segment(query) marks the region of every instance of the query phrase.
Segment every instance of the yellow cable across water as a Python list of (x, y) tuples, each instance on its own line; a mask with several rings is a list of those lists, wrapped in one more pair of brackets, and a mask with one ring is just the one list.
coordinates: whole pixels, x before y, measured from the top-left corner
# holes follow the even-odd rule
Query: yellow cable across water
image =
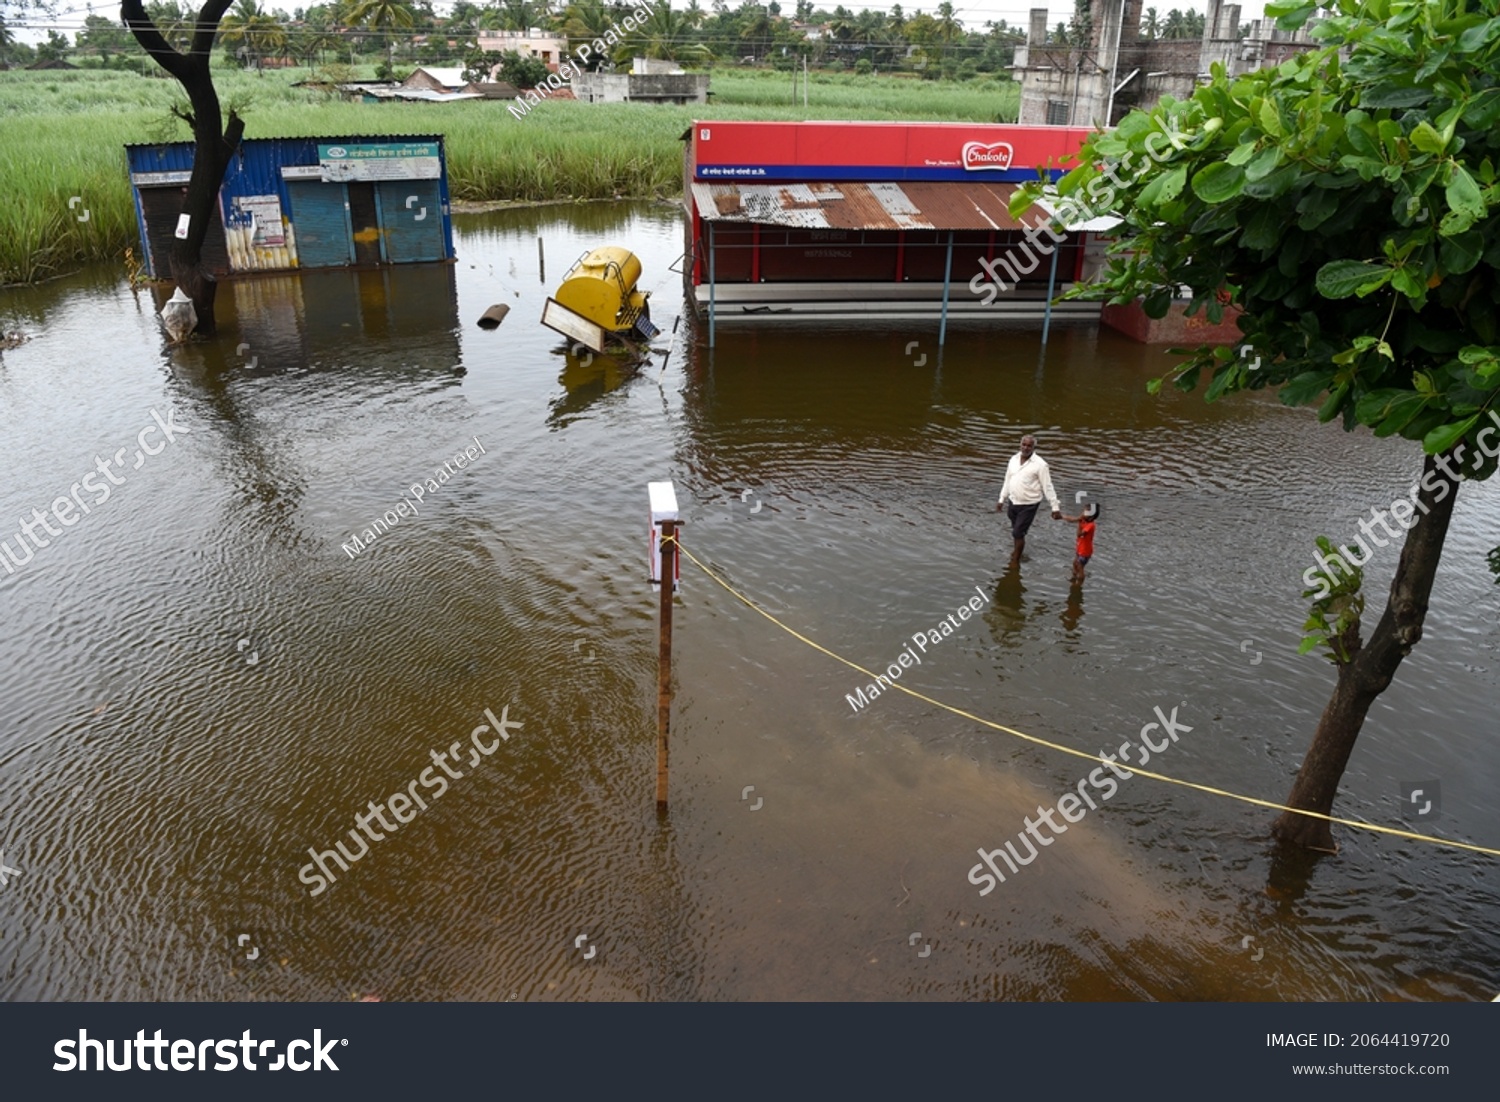
[[(1137, 768), (1131, 766), (1130, 773), (1170, 784), (1268, 809), (1310, 817), (1352, 828), (1394, 836), (1415, 841), (1500, 857), (1500, 849), (1477, 845), (1297, 808)], [(878, 676), (793, 629), (734, 588), (688, 551), (675, 535), (669, 538), (686, 558), (737, 599), (801, 642), (874, 680)], [(927, 703), (976, 723), (1053, 750), (1107, 766), (1104, 758), (1010, 728), (935, 699), (892, 680), (888, 685)]]

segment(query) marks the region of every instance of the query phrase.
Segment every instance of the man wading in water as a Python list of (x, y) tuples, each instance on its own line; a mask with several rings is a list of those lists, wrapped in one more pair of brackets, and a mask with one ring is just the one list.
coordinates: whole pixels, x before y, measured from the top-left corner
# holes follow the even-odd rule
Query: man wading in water
[(1044, 495), (1051, 506), (1053, 519), (1061, 519), (1063, 514), (1051, 480), (1047, 462), (1034, 454), (1035, 438), (1028, 434), (1022, 438), (1019, 453), (1010, 459), (996, 510), (1002, 510), (1008, 497), (1011, 503), (1007, 514), (1011, 523), (1015, 549), (1010, 560), (1012, 567), (1020, 562), (1027, 532), (1033, 521)]

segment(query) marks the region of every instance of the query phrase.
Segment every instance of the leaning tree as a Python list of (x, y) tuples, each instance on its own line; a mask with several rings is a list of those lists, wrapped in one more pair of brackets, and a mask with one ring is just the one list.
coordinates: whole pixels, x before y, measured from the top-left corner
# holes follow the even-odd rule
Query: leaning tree
[[(1289, 807), (1327, 816), (1368, 710), (1422, 636), (1430, 594), (1461, 479), (1484, 480), (1497, 470), (1493, 440), (1500, 415), (1500, 63), (1500, 0), (1340, 0), (1312, 31), (1319, 47), (1276, 65), (1231, 78), (1220, 65), (1187, 102), (1165, 99), (1150, 112), (1137, 110), (1086, 143), (1079, 166), (1057, 182), (1063, 202), (1084, 210), (1107, 193), (1123, 219), (1102, 282), (1081, 294), (1123, 304), (1141, 297), (1147, 314), (1161, 318), (1184, 285), (1213, 322), (1233, 303), (1252, 355), (1204, 345), (1165, 377), (1188, 392), (1207, 374), (1206, 398), (1271, 387), (1288, 406), (1316, 405), (1319, 419), (1420, 443), (1423, 459), (1419, 488), (1395, 518), (1405, 537), (1386, 607), (1368, 639), (1362, 638), (1359, 575), (1308, 571), (1309, 643), (1325, 647), (1337, 670), (1336, 684), (1286, 802)], [(1335, 848), (1327, 820), (1288, 811), (1272, 827), (1276, 838), (1316, 849)], [(1266, 7), (1286, 30), (1305, 25), (1316, 9), (1302, 0), (1284, 0)], [(1031, 187), (1013, 206), (1018, 213), (1038, 192)]]
[(174, 237), (168, 257), (173, 281), (192, 301), (197, 315), (196, 332), (210, 336), (215, 333), (214, 306), (217, 284), (202, 263), (202, 248), (213, 219), (218, 217), (219, 194), (224, 175), (243, 134), (244, 122), (231, 107), (225, 121), (210, 70), (211, 53), (221, 19), (234, 0), (207, 0), (198, 11), (186, 51), (181, 53), (170, 44), (145, 11), (142, 0), (122, 0), (121, 19), (150, 57), (181, 84), (189, 100), (189, 110), (173, 109), (192, 129), (195, 149), (193, 165), (181, 213), (186, 220), (186, 235)]

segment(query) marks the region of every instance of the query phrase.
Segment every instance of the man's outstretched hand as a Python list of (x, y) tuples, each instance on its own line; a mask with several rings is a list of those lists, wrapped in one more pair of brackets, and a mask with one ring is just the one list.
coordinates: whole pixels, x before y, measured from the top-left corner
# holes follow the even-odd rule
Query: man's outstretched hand
[(1052, 513), (1052, 518), (1056, 520), (1057, 519), (1063, 519), (1063, 513), (1059, 510), (1054, 510)]

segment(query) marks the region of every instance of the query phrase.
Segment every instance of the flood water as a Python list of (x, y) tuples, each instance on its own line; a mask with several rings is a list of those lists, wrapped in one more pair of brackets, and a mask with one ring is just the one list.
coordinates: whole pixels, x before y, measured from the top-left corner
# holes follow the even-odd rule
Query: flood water
[[(107, 268), (0, 295), (0, 326), (32, 337), (0, 360), (0, 540), (123, 450), (94, 506), (0, 583), (0, 855), (0, 997), (12, 1000), (685, 1000), (1489, 999), (1500, 989), (1499, 866), (1493, 858), (1336, 827), (1343, 852), (1291, 873), (1271, 860), (1268, 810), (1136, 777), (983, 897), (968, 870), (1088, 777), (1091, 765), (889, 690), (857, 712), (847, 698), (870, 680), (787, 634), (688, 562), (676, 608), (670, 817), (654, 812), (657, 602), (646, 581), (647, 482), (675, 481), (692, 555), (790, 627), (867, 669), (880, 669), (973, 596), (981, 610), (932, 643), (898, 682), (985, 719), (1095, 755), (1134, 740), (1158, 707), (1186, 728), (1147, 768), (1267, 800), (1284, 799), (1332, 685), (1332, 666), (1297, 652), (1314, 534), (1352, 543), (1360, 517), (1406, 494), (1421, 466), (1416, 447), (1345, 433), (1263, 396), (1145, 395), (1166, 356), (1105, 331), (1057, 329), (1043, 360), (1036, 330), (954, 331), (940, 358), (934, 327), (719, 331), (716, 350), (685, 320), (672, 353), (633, 375), (608, 362), (579, 363), (538, 320), (545, 295), (585, 248), (618, 242), (641, 255), (665, 349), (681, 306), (681, 216), (669, 205), (609, 204), (458, 216), (456, 266), (225, 283), (217, 341), (167, 349), (152, 298)], [(1422, 641), (1366, 722), (1334, 813), (1487, 844), (1500, 845), (1500, 756), (1495, 753), (1500, 591), (1486, 568), (1496, 491), (1463, 487)], [(1030, 429), (1070, 510), (1081, 492), (1104, 505), (1085, 586), (1069, 587), (1073, 526), (1040, 516), (1017, 574), (995, 504), (1005, 464)], [(419, 506), (357, 555), (343, 546), (430, 477)], [(1397, 560), (1392, 546), (1366, 568), (1372, 627)], [(311, 857), (342, 842), (354, 858), (315, 893)], [(174, 428), (134, 463), (153, 410)], [(435, 472), (468, 445), (484, 451), (441, 483)], [(1416, 785), (1441, 797), (1419, 820), (1404, 797)], [(474, 323), (497, 302), (512, 310), (493, 333)], [(522, 726), (477, 738), (487, 712)]]

